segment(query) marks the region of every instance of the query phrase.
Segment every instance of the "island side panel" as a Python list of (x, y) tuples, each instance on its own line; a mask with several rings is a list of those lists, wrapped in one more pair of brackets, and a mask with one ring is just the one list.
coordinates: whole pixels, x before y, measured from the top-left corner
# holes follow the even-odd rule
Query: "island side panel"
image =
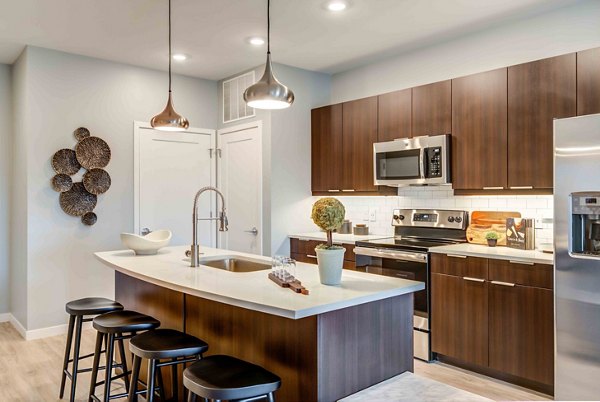
[[(280, 402), (317, 401), (317, 316), (294, 320), (229, 305), (192, 296), (186, 294), (186, 332), (205, 340), (210, 345), (207, 355), (220, 354), (228, 354), (259, 365), (282, 377), (282, 387), (276, 394), (276, 400)], [(290, 294), (291, 297), (304, 297), (306, 296)]]
[[(126, 310), (132, 310), (149, 315), (157, 319), (161, 322), (160, 328), (176, 329), (177, 330), (184, 331), (184, 294), (140, 280), (115, 271), (115, 299), (122, 304)], [(169, 366), (161, 368), (165, 384), (165, 388), (167, 395), (171, 395), (171, 374)], [(182, 367), (178, 367), (179, 381), (178, 379), (179, 400), (183, 401)], [(147, 376), (147, 367), (146, 360), (143, 360), (139, 378), (146, 380)], [(126, 353), (128, 363), (128, 367), (131, 367), (131, 358), (130, 353)], [(128, 341), (126, 341), (126, 350), (128, 350)]]
[(406, 371), (413, 371), (413, 293), (408, 294), (334, 311), (319, 315), (318, 324), (319, 391), (318, 396), (319, 401), (334, 401), (357, 392)]

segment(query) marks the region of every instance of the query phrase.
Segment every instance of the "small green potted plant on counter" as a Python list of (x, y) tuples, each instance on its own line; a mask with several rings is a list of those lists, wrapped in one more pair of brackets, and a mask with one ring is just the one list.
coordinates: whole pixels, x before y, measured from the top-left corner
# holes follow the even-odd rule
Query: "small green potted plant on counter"
[(332, 232), (340, 228), (344, 220), (345, 214), (345, 209), (342, 203), (338, 200), (331, 197), (327, 197), (319, 200), (314, 203), (312, 210), (311, 217), (314, 223), (327, 233), (327, 243), (318, 245), (315, 249), (319, 269), (320, 283), (327, 285), (339, 285), (341, 282), (341, 278), (344, 258), (345, 248), (341, 246), (333, 244), (333, 239)]
[(499, 237), (498, 233), (491, 231), (486, 233), (485, 237), (487, 241), (489, 247), (495, 247), (499, 238)]

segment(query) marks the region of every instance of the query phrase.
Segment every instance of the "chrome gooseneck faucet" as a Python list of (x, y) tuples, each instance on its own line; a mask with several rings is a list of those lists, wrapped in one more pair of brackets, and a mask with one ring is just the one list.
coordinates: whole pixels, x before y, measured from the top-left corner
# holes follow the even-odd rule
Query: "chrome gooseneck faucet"
[[(225, 202), (223, 194), (216, 188), (211, 186), (207, 186), (200, 189), (195, 195), (193, 209), (193, 242), (189, 255), (191, 262), (191, 267), (196, 267), (200, 266), (199, 259), (200, 254), (197, 233), (198, 220), (211, 220), (209, 221), (219, 220), (219, 231), (223, 232), (228, 230), (228, 220), (226, 214)], [(200, 195), (207, 191), (213, 191), (220, 196), (222, 205), (221, 211), (218, 217), (202, 218), (198, 218), (198, 202)]]

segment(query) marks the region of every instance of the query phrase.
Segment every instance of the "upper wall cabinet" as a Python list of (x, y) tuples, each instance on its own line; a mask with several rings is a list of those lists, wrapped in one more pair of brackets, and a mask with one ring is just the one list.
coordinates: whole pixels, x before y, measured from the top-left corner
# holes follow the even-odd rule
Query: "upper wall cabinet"
[(342, 154), (342, 137), (343, 133), (342, 128), (342, 104), (337, 104), (311, 110), (311, 125), (312, 141), (311, 148), (312, 156), (311, 160), (312, 168), (311, 172), (312, 178), (312, 192), (336, 192), (340, 190), (340, 183), (342, 172), (341, 164)]
[(539, 189), (550, 189), (553, 185), (553, 119), (576, 116), (576, 54), (565, 55), (514, 66), (508, 68), (508, 186), (512, 189), (534, 188)]
[(412, 88), (412, 137), (427, 135), (447, 134), (451, 133), (451, 118), (452, 114), (451, 107), (451, 80), (430, 84)]
[(453, 188), (457, 190), (475, 190), (504, 189), (507, 185), (507, 68), (481, 73), (452, 80), (452, 132), (453, 136), (452, 151), (452, 166)]
[(411, 138), (411, 130), (412, 92), (410, 88), (403, 90), (397, 91), (378, 96), (378, 129), (377, 138), (378, 142), (390, 141), (400, 138)]
[(577, 53), (577, 115), (582, 115), (600, 113), (600, 48), (596, 48)]
[(371, 97), (343, 103), (343, 153), (342, 192), (378, 191), (378, 187), (374, 185), (373, 158), (373, 144), (377, 142), (378, 106), (377, 97)]

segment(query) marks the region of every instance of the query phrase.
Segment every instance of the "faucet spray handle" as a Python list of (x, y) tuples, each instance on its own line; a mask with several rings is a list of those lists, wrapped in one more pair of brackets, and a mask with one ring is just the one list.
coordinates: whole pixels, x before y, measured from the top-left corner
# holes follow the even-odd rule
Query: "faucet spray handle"
[(219, 222), (220, 221), (219, 231), (224, 232), (224, 231), (228, 231), (228, 219), (224, 210), (220, 212)]

